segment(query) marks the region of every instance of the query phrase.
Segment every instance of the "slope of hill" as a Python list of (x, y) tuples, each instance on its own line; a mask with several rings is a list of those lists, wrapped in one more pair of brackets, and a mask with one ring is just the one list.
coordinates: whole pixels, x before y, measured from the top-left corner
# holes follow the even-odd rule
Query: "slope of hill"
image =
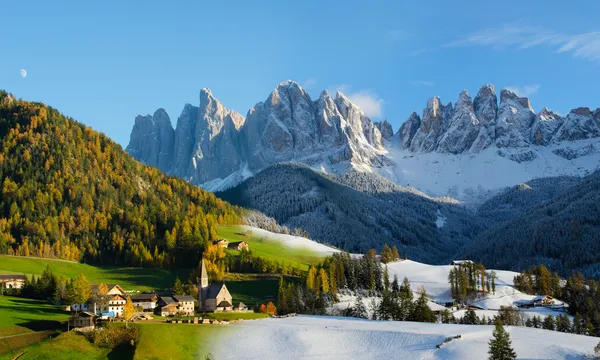
[(253, 255), (259, 256), (282, 263), (289, 264), (302, 270), (307, 270), (309, 265), (316, 265), (322, 262), (326, 256), (339, 251), (338, 250), (316, 242), (303, 237), (276, 233), (250, 226), (218, 226), (217, 231), (219, 236), (231, 242), (243, 241), (247, 243)]
[[(215, 346), (210, 350), (216, 358), (223, 359), (245, 358), (250, 359), (297, 359), (301, 358), (332, 359), (443, 359), (454, 360), (488, 359), (488, 341), (492, 336), (493, 326), (436, 324), (407, 322), (375, 321), (358, 319), (315, 316), (301, 316), (283, 319), (271, 319), (247, 322), (230, 327), (225, 339), (236, 339), (228, 342), (228, 346)], [(505, 327), (511, 338), (512, 344), (519, 358), (524, 359), (582, 359), (593, 353), (594, 346), (598, 343), (598, 338), (522, 327)], [(462, 336), (437, 348), (447, 337)]]
[(600, 273), (600, 245), (598, 241), (600, 232), (600, 172), (595, 172), (561, 191), (557, 191), (557, 195), (550, 199), (534, 206), (523, 209), (516, 218), (495, 225), (478, 235), (478, 239), (460, 251), (464, 256), (483, 263), (491, 267), (517, 270), (525, 268), (532, 264), (543, 263), (553, 270), (565, 275), (571, 274), (572, 271), (582, 271), (587, 277), (597, 277)]
[(3, 180), (0, 204), (0, 253), (59, 258), (104, 264), (127, 264), (139, 266), (195, 266), (205, 245), (216, 237), (216, 224), (231, 224), (240, 221), (235, 208), (208, 193), (177, 178), (166, 176), (158, 170), (138, 163), (107, 137), (61, 114), (56, 110), (43, 104), (17, 100), (5, 92), (0, 90), (0, 176)]
[(129, 267), (105, 266), (97, 266), (70, 261), (55, 259), (49, 259), (0, 255), (0, 274), (22, 274), (39, 276), (48, 265), (55, 274), (64, 276), (67, 278), (73, 278), (82, 273), (90, 283), (95, 284), (103, 283), (108, 284), (120, 284), (126, 291), (134, 290), (138, 291), (159, 290), (170, 288), (177, 277), (185, 281), (191, 270), (188, 269), (174, 270), (151, 268)]
[[(464, 209), (451, 199), (435, 199), (413, 190), (387, 185), (378, 187), (391, 189), (377, 194), (362, 192), (342, 184), (331, 177), (300, 164), (278, 164), (268, 168), (234, 188), (217, 194), (225, 200), (238, 205), (259, 210), (290, 228), (299, 228), (307, 232), (310, 238), (353, 252), (365, 252), (370, 248), (381, 248), (385, 242), (390, 246), (396, 245), (401, 252), (406, 251), (411, 258), (431, 262), (446, 261), (461, 245), (466, 244), (482, 225)], [(359, 188), (361, 180), (357, 180), (348, 175), (342, 180)], [(379, 177), (379, 181), (390, 182)], [(439, 220), (445, 218), (445, 222)]]

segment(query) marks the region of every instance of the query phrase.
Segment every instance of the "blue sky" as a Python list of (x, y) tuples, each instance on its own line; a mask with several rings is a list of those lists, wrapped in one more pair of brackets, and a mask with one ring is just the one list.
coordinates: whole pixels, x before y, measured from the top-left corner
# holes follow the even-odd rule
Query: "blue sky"
[[(600, 107), (600, 24), (594, 14), (600, 14), (600, 1), (400, 1), (202, 1), (61, 1), (51, 4), (47, 1), (3, 0), (1, 10), (0, 87), (24, 99), (42, 101), (106, 134), (126, 147), (136, 114), (150, 114), (160, 107), (166, 108), (174, 125), (185, 103), (198, 104), (199, 89), (207, 86), (228, 107), (245, 114), (256, 102), (263, 101), (280, 81), (292, 79), (304, 85), (314, 98), (324, 89), (341, 89), (357, 102), (376, 120), (387, 118), (396, 130), (414, 109), (420, 114), (429, 96), (439, 95), (444, 102), (455, 101), (460, 91), (467, 88), (473, 97), (483, 83), (493, 83), (497, 89), (511, 87), (530, 98), (536, 111), (545, 106), (564, 114), (577, 106)], [(20, 68), (27, 69), (27, 77), (21, 78)]]

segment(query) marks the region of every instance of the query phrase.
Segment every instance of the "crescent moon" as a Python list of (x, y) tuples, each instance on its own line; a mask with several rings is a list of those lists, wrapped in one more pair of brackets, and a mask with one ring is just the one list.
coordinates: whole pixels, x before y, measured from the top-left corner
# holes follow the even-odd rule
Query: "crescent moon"
[(26, 69), (21, 69), (20, 72), (21, 77), (24, 78), (27, 76), (27, 72)]

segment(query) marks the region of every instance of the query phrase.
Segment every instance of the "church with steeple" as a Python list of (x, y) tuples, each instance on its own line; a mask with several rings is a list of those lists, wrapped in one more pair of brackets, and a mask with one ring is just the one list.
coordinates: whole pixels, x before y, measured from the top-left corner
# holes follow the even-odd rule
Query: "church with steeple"
[(209, 285), (209, 279), (205, 264), (205, 260), (202, 258), (201, 265), (201, 271), (200, 282), (198, 288), (198, 312), (214, 312), (231, 311), (233, 310), (232, 297), (225, 284), (223, 283)]

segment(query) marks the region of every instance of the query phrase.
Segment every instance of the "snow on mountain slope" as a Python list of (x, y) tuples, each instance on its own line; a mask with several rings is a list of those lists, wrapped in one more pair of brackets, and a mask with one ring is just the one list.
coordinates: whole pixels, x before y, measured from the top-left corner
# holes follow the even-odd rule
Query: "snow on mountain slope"
[(480, 198), (488, 195), (495, 190), (525, 182), (537, 178), (567, 175), (584, 176), (600, 168), (600, 139), (595, 138), (548, 146), (531, 146), (526, 150), (534, 155), (532, 160), (519, 162), (510, 159), (526, 154), (518, 149), (499, 149), (490, 147), (478, 153), (457, 155), (434, 152), (414, 154), (407, 150), (391, 149), (388, 156), (394, 160), (395, 166), (376, 170), (383, 176), (398, 184), (415, 187), (432, 196), (450, 196), (465, 201), (476, 201)]
[[(228, 346), (215, 346), (211, 351), (216, 358), (221, 359), (404, 359), (470, 359), (488, 359), (488, 342), (492, 335), (493, 326), (437, 324), (406, 322), (376, 321), (347, 318), (312, 316), (300, 316), (291, 318), (248, 321), (230, 326), (223, 337)], [(593, 352), (593, 348), (598, 342), (597, 338), (522, 327), (505, 327), (511, 336), (513, 346), (520, 359), (584, 359)], [(447, 338), (461, 335), (461, 339), (454, 339), (439, 348), (435, 347)]]
[(314, 101), (297, 82), (285, 81), (278, 85), (264, 102), (258, 102), (245, 116), (224, 107), (207, 88), (200, 91), (199, 106), (185, 105), (174, 131), (166, 113), (161, 109), (153, 116), (137, 117), (127, 150), (134, 158), (212, 191), (222, 191), (232, 187), (270, 165), (283, 162), (301, 162), (321, 171), (338, 174), (354, 170), (377, 173), (399, 184), (412, 186), (436, 196), (452, 196), (464, 201), (475, 201), (493, 191), (537, 178), (561, 175), (580, 176), (595, 169), (600, 161), (600, 109), (576, 108), (563, 117), (545, 108), (536, 115), (529, 100), (505, 89), (501, 91), (499, 100), (493, 85), (484, 85), (473, 100), (465, 89), (455, 102), (444, 105), (439, 97), (430, 97), (420, 117), (415, 111), (394, 136), (390, 123), (375, 123), (357, 106), (341, 93), (331, 96), (326, 90)]
[(326, 255), (330, 255), (341, 251), (336, 249), (314, 241), (303, 237), (284, 234), (275, 233), (255, 227), (247, 226), (243, 226), (241, 227), (251, 231), (253, 235), (280, 242), (282, 244), (288, 247), (297, 249), (299, 248), (308, 249), (312, 251)]

